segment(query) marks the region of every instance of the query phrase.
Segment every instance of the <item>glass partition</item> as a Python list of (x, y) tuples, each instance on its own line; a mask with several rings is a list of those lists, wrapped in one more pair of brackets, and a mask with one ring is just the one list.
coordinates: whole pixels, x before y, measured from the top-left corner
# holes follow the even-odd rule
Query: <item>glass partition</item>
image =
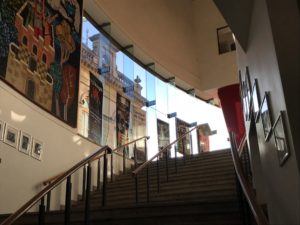
[[(78, 132), (83, 136), (91, 139), (100, 145), (107, 145), (114, 147), (123, 143), (145, 135), (151, 136), (148, 145), (148, 157), (153, 156), (162, 146), (175, 140), (178, 136), (176, 131), (178, 127), (177, 121), (183, 121), (187, 130), (191, 129), (192, 125), (198, 124), (202, 124), (200, 130), (192, 132), (185, 145), (187, 149), (191, 154), (195, 154), (201, 151), (229, 148), (228, 134), (221, 109), (206, 103), (178, 89), (173, 85), (166, 83), (155, 76), (135, 62), (112, 43), (85, 18), (83, 25), (82, 38), (82, 62), (80, 82), (80, 99), (81, 103), (78, 110)], [(91, 118), (91, 110), (95, 110), (95, 106), (102, 107), (102, 117), (100, 117), (101, 123), (96, 124), (102, 128), (97, 131), (102, 133), (91, 135), (91, 129), (98, 130), (92, 127)], [(98, 93), (99, 100), (101, 104), (94, 105), (94, 109), (92, 109), (91, 101), (96, 92), (91, 92), (91, 73), (94, 78), (99, 80), (98, 87), (102, 86), (102, 96)], [(129, 149), (128, 156), (132, 156), (132, 149)], [(174, 157), (174, 146), (171, 152)], [(142, 148), (142, 142), (141, 145), (137, 148)], [(101, 135), (100, 141), (98, 140)]]

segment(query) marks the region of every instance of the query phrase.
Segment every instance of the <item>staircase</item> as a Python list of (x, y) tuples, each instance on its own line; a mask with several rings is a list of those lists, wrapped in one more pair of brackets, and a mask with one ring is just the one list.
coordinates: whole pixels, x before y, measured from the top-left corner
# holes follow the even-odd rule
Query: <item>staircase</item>
[[(89, 220), (91, 225), (97, 224), (110, 225), (172, 225), (194, 225), (198, 224), (213, 225), (229, 225), (242, 224), (236, 188), (236, 179), (231, 155), (229, 150), (223, 150), (214, 152), (202, 153), (198, 155), (175, 159), (171, 158), (167, 160), (162, 159), (157, 162), (153, 161), (148, 168), (148, 183), (147, 181), (147, 169), (140, 172), (137, 179), (138, 201), (136, 204), (136, 183), (130, 171), (126, 174), (115, 177), (113, 182), (107, 184), (107, 193), (106, 206), (101, 206), (102, 198), (102, 190), (96, 190), (91, 193), (90, 204), (90, 216)], [(70, 223), (76, 225), (83, 225), (84, 221), (85, 201), (79, 201), (72, 205)], [(45, 216), (45, 223), (56, 225), (64, 224), (64, 210), (47, 212)], [(26, 213), (15, 224), (29, 225), (38, 224), (38, 213)], [(147, 199), (147, 182), (149, 185), (149, 199)]]

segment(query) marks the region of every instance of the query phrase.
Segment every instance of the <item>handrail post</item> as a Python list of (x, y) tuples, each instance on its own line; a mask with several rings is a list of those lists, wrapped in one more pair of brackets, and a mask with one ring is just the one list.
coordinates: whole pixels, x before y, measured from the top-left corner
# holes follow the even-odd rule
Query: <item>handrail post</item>
[(51, 200), (51, 191), (49, 191), (47, 195), (47, 202), (46, 211), (49, 212), (50, 212), (51, 206), (50, 208)]
[(193, 143), (192, 136), (190, 133), (190, 157), (193, 157)]
[(111, 163), (110, 167), (111, 171), (110, 170), (111, 174), (111, 178), (110, 181), (113, 182), (114, 176), (114, 172), (113, 168), (114, 170), (113, 163), (113, 152), (111, 152), (111, 162), (109, 163)]
[(186, 152), (186, 136), (185, 138), (185, 142), (184, 140), (182, 140), (182, 144), (183, 150), (182, 148), (183, 152), (183, 163), (185, 166)]
[(70, 223), (71, 207), (71, 193), (72, 189), (71, 176), (69, 176), (67, 177), (66, 188), (65, 205), (65, 220), (64, 224), (67, 225), (71, 224)]
[(86, 191), (85, 193), (86, 183), (86, 167), (84, 164), (83, 169), (83, 174), (82, 189), (82, 198), (83, 202), (85, 199), (85, 195)]
[(123, 174), (127, 173), (126, 172), (126, 162), (125, 151), (125, 147), (123, 147)]
[(85, 225), (89, 225), (90, 219), (90, 199), (91, 183), (91, 167), (90, 162), (87, 167), (87, 180), (86, 191), (85, 208), (84, 223)]
[(38, 223), (40, 225), (44, 225), (45, 223), (45, 211), (44, 196), (41, 200), (41, 202), (39, 208)]
[(105, 150), (105, 153), (103, 159), (104, 163), (103, 164), (103, 179), (102, 194), (102, 206), (105, 206), (106, 204), (106, 194), (107, 178), (107, 150)]
[(135, 168), (137, 168), (137, 152), (136, 141), (134, 144), (134, 160)]
[(159, 194), (160, 188), (160, 184), (159, 169), (159, 157), (157, 156), (156, 166), (157, 168), (157, 191)]
[(150, 186), (149, 171), (149, 167), (148, 165), (146, 173), (146, 177), (147, 181), (146, 179), (147, 185), (146, 183), (147, 187), (147, 203), (149, 203), (150, 199)]
[(168, 161), (168, 151), (170, 150), (167, 150), (165, 154), (166, 162), (165, 160), (166, 164), (166, 180), (168, 183), (169, 178), (169, 174)]
[(134, 180), (135, 178), (135, 199), (137, 205), (138, 203), (138, 175), (135, 175)]
[(147, 144), (147, 139), (144, 139), (144, 149), (145, 159), (145, 163), (148, 159), (148, 155)]
[(100, 190), (101, 184), (101, 158), (98, 159), (97, 170), (97, 190)]
[(175, 160), (174, 158), (175, 168), (175, 173), (177, 173), (177, 146), (174, 146)]

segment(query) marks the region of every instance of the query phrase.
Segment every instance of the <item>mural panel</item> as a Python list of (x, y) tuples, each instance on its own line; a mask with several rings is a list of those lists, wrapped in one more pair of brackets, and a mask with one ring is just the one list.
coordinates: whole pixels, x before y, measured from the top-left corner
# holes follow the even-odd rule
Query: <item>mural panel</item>
[(169, 144), (170, 142), (170, 141), (169, 124), (161, 120), (157, 119), (157, 124), (158, 140), (158, 145), (159, 149)]
[(89, 102), (89, 130), (88, 137), (95, 142), (100, 145), (101, 144), (102, 132), (102, 115), (103, 95), (103, 86), (101, 82), (91, 73), (90, 74), (90, 81)]
[(82, 0), (1, 0), (0, 5), (0, 59), (1, 63), (0, 68), (0, 78), (29, 99), (44, 109), (70, 125), (76, 128), (77, 114), (79, 70), (80, 62), (81, 30), (82, 16)]
[[(177, 148), (179, 153), (187, 155), (191, 154), (191, 147), (190, 136), (186, 136), (179, 141), (178, 142)], [(187, 132), (189, 131), (189, 124), (184, 121), (177, 118), (176, 119), (176, 137), (178, 138), (182, 136)]]
[(117, 139), (117, 146), (120, 146), (126, 143), (127, 142), (129, 137), (128, 137), (130, 121), (130, 101), (124, 97), (119, 94), (117, 94), (117, 102), (116, 119), (117, 127), (116, 125)]

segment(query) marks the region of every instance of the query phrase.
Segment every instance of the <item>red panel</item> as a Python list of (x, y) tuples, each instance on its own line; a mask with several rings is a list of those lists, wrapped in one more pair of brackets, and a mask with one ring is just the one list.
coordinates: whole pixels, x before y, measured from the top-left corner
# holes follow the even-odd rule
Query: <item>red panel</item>
[(244, 123), (242, 106), (240, 96), (239, 84), (235, 84), (227, 86), (218, 89), (218, 93), (222, 108), (228, 131), (230, 132), (234, 132), (236, 135), (238, 143), (239, 144), (245, 132), (245, 128)]

